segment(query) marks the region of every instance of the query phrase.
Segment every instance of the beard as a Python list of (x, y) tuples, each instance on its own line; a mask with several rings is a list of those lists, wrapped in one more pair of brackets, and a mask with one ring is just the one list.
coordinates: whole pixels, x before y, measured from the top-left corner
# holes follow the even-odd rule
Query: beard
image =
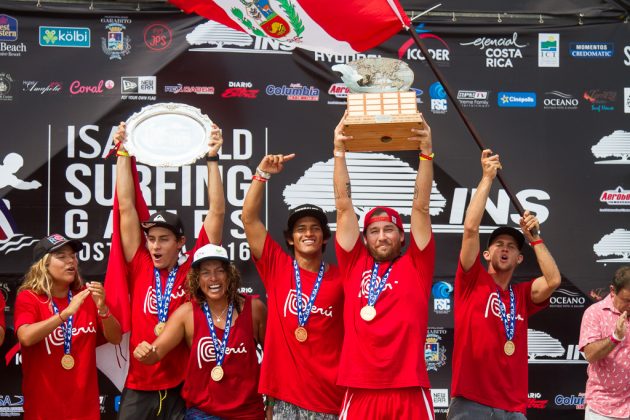
[(368, 250), (371, 255), (375, 261), (379, 262), (388, 261), (392, 261), (400, 255), (401, 247), (400, 245), (396, 246), (389, 246), (384, 248), (382, 247), (372, 247), (368, 245)]

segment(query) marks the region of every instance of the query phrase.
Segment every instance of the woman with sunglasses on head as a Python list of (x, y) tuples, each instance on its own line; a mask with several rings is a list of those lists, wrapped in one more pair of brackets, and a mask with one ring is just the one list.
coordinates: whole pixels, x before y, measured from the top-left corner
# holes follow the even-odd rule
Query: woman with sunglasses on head
[(197, 250), (188, 276), (189, 302), (184, 304), (169, 318), (163, 331), (153, 343), (141, 342), (134, 351), (134, 358), (145, 364), (155, 364), (184, 339), (191, 350), (182, 394), (187, 406), (186, 419), (216, 420), (221, 419), (264, 419), (263, 397), (258, 393), (259, 364), (256, 351), (257, 343), (261, 345), (265, 334), (266, 316), (266, 306), (258, 299), (238, 294), (240, 276), (234, 265), (230, 263), (227, 252), (223, 247), (209, 244)]
[(120, 325), (105, 304), (105, 291), (100, 282), (84, 282), (79, 274), (77, 253), (82, 249), (82, 244), (75, 240), (69, 240), (57, 233), (40, 240), (34, 248), (34, 262), (26, 274), (15, 303), (15, 329), (21, 346), (23, 379), (24, 419), (46, 419), (59, 418), (77, 420), (101, 418), (96, 363), (96, 347), (108, 341), (118, 345), (122, 338)]

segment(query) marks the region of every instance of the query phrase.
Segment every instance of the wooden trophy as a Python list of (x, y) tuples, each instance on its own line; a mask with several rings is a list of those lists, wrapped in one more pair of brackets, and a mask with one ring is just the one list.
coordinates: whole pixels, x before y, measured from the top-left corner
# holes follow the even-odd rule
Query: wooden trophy
[(423, 124), (422, 116), (418, 111), (415, 91), (408, 90), (413, 80), (413, 73), (406, 63), (399, 60), (384, 58), (365, 58), (343, 65), (334, 66), (333, 69), (342, 73), (342, 78), (352, 93), (348, 93), (347, 102), (348, 115), (345, 120), (344, 134), (354, 138), (346, 142), (346, 150), (357, 152), (373, 152), (407, 150), (419, 150), (419, 142), (409, 141), (408, 137), (413, 136), (411, 128), (422, 128)]

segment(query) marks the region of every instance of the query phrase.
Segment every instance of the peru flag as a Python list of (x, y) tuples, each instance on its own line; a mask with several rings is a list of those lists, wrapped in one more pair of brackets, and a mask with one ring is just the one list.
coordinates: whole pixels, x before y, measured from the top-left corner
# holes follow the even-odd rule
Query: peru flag
[(294, 45), (308, 50), (347, 55), (367, 50), (380, 44), (412, 24), (396, 0), (213, 0), (168, 0), (172, 4), (188, 13), (194, 13), (237, 30), (242, 31), (254, 36), (274, 38), (281, 42)]

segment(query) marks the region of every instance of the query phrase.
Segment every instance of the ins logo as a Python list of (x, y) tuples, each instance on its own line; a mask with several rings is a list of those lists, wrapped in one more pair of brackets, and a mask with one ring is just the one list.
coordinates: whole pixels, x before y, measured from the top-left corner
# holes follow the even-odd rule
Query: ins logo
[[(144, 314), (153, 314), (157, 315), (157, 308), (155, 290), (152, 286), (149, 286), (146, 293), (144, 303)], [(185, 291), (180, 284), (176, 290), (171, 293), (171, 301), (181, 298), (185, 295)]]
[[(207, 363), (216, 361), (215, 350), (212, 338), (210, 337), (203, 337), (198, 341), (197, 350), (197, 356), (198, 368), (202, 370), (202, 363), (207, 361)], [(235, 348), (231, 347), (227, 347), (225, 351), (225, 355), (234, 354), (246, 354), (247, 350), (244, 343), (240, 343), (238, 347)], [(220, 347), (224, 345), (221, 340), (218, 339)]]
[[(297, 304), (297, 294), (296, 290), (292, 289), (288, 292), (285, 302), (284, 309), (284, 316), (287, 317), (287, 312), (292, 314), (296, 316), (298, 315)], [(311, 310), (311, 314), (318, 313), (324, 316), (332, 318), (333, 316), (333, 306), (329, 306), (327, 309), (318, 307), (316, 305), (312, 305)], [(309, 297), (302, 293), (301, 297), (302, 303), (302, 308), (305, 308), (307, 306)]]
[(434, 284), (432, 288), (432, 293), (434, 297), (434, 312), (437, 314), (446, 314), (450, 313), (451, 309), (451, 301), (450, 297), (453, 290), (453, 286), (449, 283), (443, 281), (439, 281)]

